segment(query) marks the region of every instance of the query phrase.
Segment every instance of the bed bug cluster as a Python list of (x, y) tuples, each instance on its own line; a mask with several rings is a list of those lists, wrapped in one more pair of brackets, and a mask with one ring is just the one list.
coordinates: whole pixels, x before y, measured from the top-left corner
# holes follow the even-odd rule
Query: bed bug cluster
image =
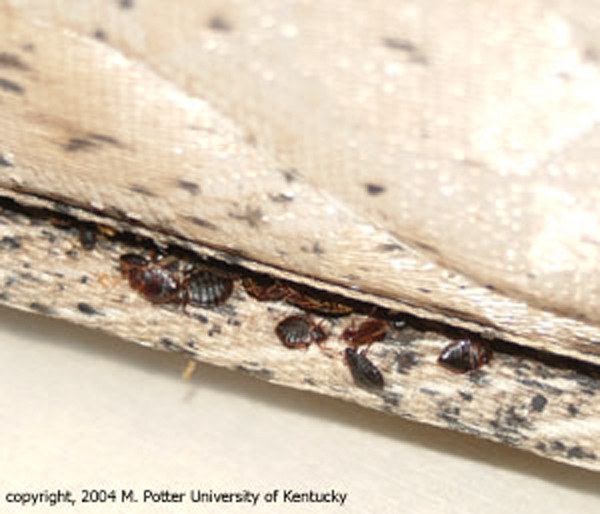
[[(357, 324), (354, 320), (341, 331), (340, 339), (347, 345), (342, 356), (356, 385), (367, 390), (377, 391), (385, 388), (385, 381), (381, 372), (368, 356), (369, 350), (373, 344), (384, 340), (391, 329), (397, 329), (404, 324), (392, 316), (386, 317), (373, 309), (333, 294), (321, 292), (305, 286), (267, 276), (237, 270), (231, 271), (216, 268), (204, 262), (192, 262), (161, 254), (153, 250), (150, 257), (135, 253), (122, 254), (119, 260), (119, 270), (131, 288), (153, 304), (210, 308), (222, 305), (231, 297), (238, 278), (249, 297), (261, 302), (282, 302), (300, 309), (301, 313), (287, 316), (276, 324), (273, 331), (282, 345), (291, 350), (308, 349), (312, 344), (321, 345), (331, 336), (323, 320), (355, 314), (367, 314), (367, 318)], [(457, 373), (472, 371), (489, 362), (492, 354), (487, 345), (478, 340), (464, 338), (446, 347), (440, 355), (438, 361), (444, 368)]]
[[(329, 339), (329, 333), (323, 328), (323, 322), (316, 322), (313, 316), (332, 317), (346, 316), (364, 310), (342, 298), (335, 295), (315, 291), (307, 287), (263, 276), (244, 278), (242, 283), (248, 295), (260, 301), (282, 301), (303, 311), (303, 315), (291, 315), (280, 321), (275, 328), (275, 333), (283, 345), (291, 349), (306, 349), (313, 343), (318, 345)], [(367, 356), (368, 350), (372, 344), (385, 338), (391, 326), (388, 320), (370, 317), (357, 326), (353, 323), (342, 332), (341, 338), (348, 346), (344, 353), (344, 360), (348, 367), (355, 383), (362, 388), (373, 390), (384, 389), (384, 380), (382, 374), (372, 361)], [(360, 346), (367, 346), (363, 351), (357, 351)]]
[[(291, 350), (306, 349), (315, 344), (320, 346), (331, 336), (323, 320), (357, 314), (368, 314), (360, 324), (353, 321), (341, 331), (340, 338), (346, 345), (342, 357), (356, 385), (367, 390), (382, 390), (386, 385), (381, 372), (367, 355), (373, 344), (384, 340), (391, 329), (398, 330), (406, 323), (393, 315), (387, 316), (373, 308), (337, 295), (316, 290), (309, 287), (209, 261), (200, 261), (192, 255), (165, 254), (152, 244), (133, 235), (121, 234), (112, 228), (88, 222), (74, 222), (67, 216), (51, 218), (56, 227), (76, 231), (81, 247), (88, 252), (94, 250), (99, 240), (118, 239), (127, 244), (141, 245), (146, 249), (141, 253), (126, 253), (120, 256), (118, 268), (130, 287), (151, 304), (178, 306), (185, 312), (187, 307), (212, 308), (225, 304), (232, 295), (236, 283), (239, 279), (247, 295), (260, 302), (282, 302), (299, 309), (301, 313), (287, 316), (276, 324), (273, 331), (282, 345)], [(488, 345), (477, 339), (462, 338), (443, 349), (437, 362), (446, 369), (456, 373), (470, 372), (488, 363), (493, 355)]]
[(119, 261), (120, 272), (128, 281), (129, 285), (151, 303), (178, 305), (185, 307), (189, 305), (201, 307), (214, 307), (225, 303), (232, 294), (234, 286), (234, 277), (204, 264), (181, 267), (181, 261), (171, 257), (150, 259), (140, 254), (123, 254)]

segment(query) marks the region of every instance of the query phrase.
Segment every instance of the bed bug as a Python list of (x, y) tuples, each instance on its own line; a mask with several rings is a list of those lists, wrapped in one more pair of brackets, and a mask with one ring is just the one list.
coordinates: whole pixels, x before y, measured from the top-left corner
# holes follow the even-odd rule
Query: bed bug
[(284, 299), (288, 292), (288, 290), (286, 286), (278, 280), (265, 276), (255, 276), (251, 277), (244, 277), (242, 280), (242, 284), (246, 292), (252, 297), (260, 301), (276, 301)]
[(182, 285), (184, 293), (184, 305), (189, 304), (202, 307), (211, 307), (219, 305), (225, 302), (231, 295), (233, 291), (233, 279), (225, 274), (205, 269), (197, 269), (189, 274), (184, 280)]
[(168, 303), (181, 303), (183, 299), (180, 274), (167, 267), (168, 262), (164, 262), (165, 266), (161, 265), (160, 260), (158, 263), (150, 261), (142, 255), (136, 254), (125, 254), (120, 257), (120, 270), (123, 276), (127, 278), (131, 288), (137, 291), (149, 301), (153, 303), (161, 304)]
[(345, 329), (341, 336), (341, 338), (349, 343), (355, 348), (362, 345), (370, 345), (375, 342), (383, 340), (386, 336), (390, 326), (389, 322), (384, 320), (371, 318), (364, 321), (356, 328), (352, 326)]
[(129, 253), (121, 255), (119, 259), (119, 263), (120, 271), (125, 274), (134, 269), (139, 269), (147, 266), (151, 263), (145, 256), (138, 254)]
[(79, 240), (83, 248), (90, 251), (94, 249), (97, 241), (97, 234), (96, 230), (93, 226), (85, 225), (79, 227)]
[(299, 308), (306, 311), (327, 315), (340, 316), (347, 315), (353, 312), (353, 308), (349, 305), (342, 303), (333, 295), (324, 294), (313, 292), (302, 286), (293, 285), (288, 287), (288, 291), (285, 297), (286, 302)]
[(383, 389), (384, 385), (384, 380), (382, 375), (378, 368), (367, 358), (366, 351), (358, 352), (352, 348), (345, 348), (345, 360), (350, 370), (355, 383), (360, 386), (367, 389)]
[(313, 343), (320, 343), (327, 339), (328, 335), (319, 324), (314, 323), (314, 321), (307, 316), (290, 316), (279, 322), (274, 331), (280, 340), (286, 347), (295, 349), (298, 348), (306, 348)]
[(484, 342), (480, 340), (466, 338), (454, 342), (446, 346), (442, 351), (438, 359), (439, 364), (447, 369), (456, 373), (463, 373), (477, 369), (486, 364), (491, 360), (492, 354), (491, 348)]

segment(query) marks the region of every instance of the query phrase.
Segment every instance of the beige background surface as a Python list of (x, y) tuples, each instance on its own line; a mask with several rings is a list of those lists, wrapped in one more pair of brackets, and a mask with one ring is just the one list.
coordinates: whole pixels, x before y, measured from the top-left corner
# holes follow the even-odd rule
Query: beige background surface
[[(95, 332), (41, 317), (0, 309), (0, 434), (0, 512), (8, 512), (4, 499), (7, 491), (36, 491), (61, 487), (77, 492), (84, 488), (124, 488), (186, 491), (195, 488), (229, 491), (248, 489), (257, 492), (288, 488), (321, 490), (335, 489), (349, 494), (346, 506), (279, 505), (275, 508), (192, 504), (180, 506), (152, 506), (140, 503), (128, 507), (126, 512), (255, 512), (442, 513), (595, 512), (600, 498), (600, 476), (467, 436), (422, 426), (323, 397), (280, 388), (234, 372), (202, 365), (190, 383), (179, 378), (186, 361), (180, 356), (150, 351)], [(30, 512), (123, 512), (123, 505), (79, 505), (75, 507), (36, 508)], [(25, 511), (12, 506), (10, 512)]]

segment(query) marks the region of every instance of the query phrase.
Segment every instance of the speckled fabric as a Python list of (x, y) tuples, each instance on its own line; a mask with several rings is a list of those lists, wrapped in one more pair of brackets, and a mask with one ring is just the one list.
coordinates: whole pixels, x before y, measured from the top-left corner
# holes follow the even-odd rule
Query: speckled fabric
[[(592, 2), (490, 0), (409, 2), (299, 1), (90, 0), (7, 0), (0, 8), (0, 196), (72, 211), (80, 218), (141, 231), (152, 237), (250, 263), (256, 269), (356, 298), (592, 365), (600, 364), (600, 312), (597, 297), (600, 238), (597, 120), (600, 115), (597, 29), (600, 15)], [(521, 409), (532, 415), (552, 411), (539, 395), (516, 401), (517, 393), (495, 410), (485, 409), (486, 422), (468, 429), (517, 444), (513, 431), (533, 426)], [(462, 408), (438, 399), (439, 392), (411, 377), (409, 382), (436, 405), (415, 417), (454, 424)], [(518, 444), (575, 458), (597, 454), (569, 429), (570, 443), (529, 439)], [(45, 314), (57, 313), (53, 302), (30, 299), (33, 290), (24, 290), (20, 306)], [(70, 307), (83, 320), (102, 308), (83, 294)], [(402, 378), (420, 359), (420, 350), (398, 356), (398, 375)], [(383, 399), (409, 417), (415, 414), (389, 393)], [(8, 231), (0, 244), (7, 250), (21, 243)], [(569, 413), (562, 402), (547, 426)], [(25, 282), (37, 273), (23, 270)], [(257, 373), (275, 373), (262, 365)], [(220, 334), (211, 326), (208, 338)]]

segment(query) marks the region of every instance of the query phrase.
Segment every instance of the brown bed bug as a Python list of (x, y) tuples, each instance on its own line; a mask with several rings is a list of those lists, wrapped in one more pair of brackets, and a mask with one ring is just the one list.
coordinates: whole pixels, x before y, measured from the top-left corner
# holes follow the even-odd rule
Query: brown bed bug
[(157, 263), (150, 261), (144, 256), (137, 254), (125, 254), (120, 257), (120, 270), (123, 276), (127, 278), (129, 283), (130, 287), (138, 292), (150, 302), (159, 304), (172, 303), (181, 303), (183, 299), (180, 274), (176, 271), (169, 269), (165, 266), (161, 266), (160, 261)]
[(324, 294), (313, 292), (303, 286), (293, 285), (289, 285), (287, 293), (285, 297), (286, 302), (303, 310), (325, 315), (339, 316), (348, 315), (353, 312), (353, 308), (349, 305), (339, 302), (334, 295)]
[(484, 342), (480, 340), (466, 338), (454, 342), (446, 346), (442, 351), (438, 359), (438, 363), (447, 369), (456, 373), (463, 373), (475, 370), (488, 363), (491, 359), (493, 353), (490, 347)]
[(150, 261), (142, 255), (131, 253), (120, 255), (119, 262), (119, 268), (123, 276), (127, 278), (135, 271), (138, 271), (150, 265)]
[(211, 307), (219, 305), (227, 301), (233, 291), (234, 283), (232, 277), (211, 270), (203, 269), (197, 269), (189, 274), (184, 280), (182, 285), (184, 293), (184, 305), (189, 304), (202, 307)]
[(382, 375), (378, 368), (367, 358), (366, 351), (358, 352), (351, 348), (345, 348), (345, 360), (350, 370), (355, 383), (360, 386), (367, 389), (383, 389), (384, 385), (384, 380)]
[(320, 343), (327, 339), (328, 335), (319, 324), (315, 323), (312, 319), (307, 316), (295, 316), (290, 316), (279, 322), (275, 329), (275, 332), (280, 340), (286, 347), (294, 349), (299, 348), (306, 348), (313, 343)]
[(284, 299), (288, 292), (287, 287), (278, 280), (265, 276), (255, 276), (251, 277), (244, 277), (242, 280), (242, 284), (248, 295), (260, 301), (278, 301)]
[(355, 348), (362, 345), (370, 345), (375, 342), (383, 340), (386, 336), (390, 326), (389, 322), (379, 319), (371, 318), (364, 321), (356, 328), (352, 326), (345, 329), (341, 336), (342, 339), (346, 341)]

